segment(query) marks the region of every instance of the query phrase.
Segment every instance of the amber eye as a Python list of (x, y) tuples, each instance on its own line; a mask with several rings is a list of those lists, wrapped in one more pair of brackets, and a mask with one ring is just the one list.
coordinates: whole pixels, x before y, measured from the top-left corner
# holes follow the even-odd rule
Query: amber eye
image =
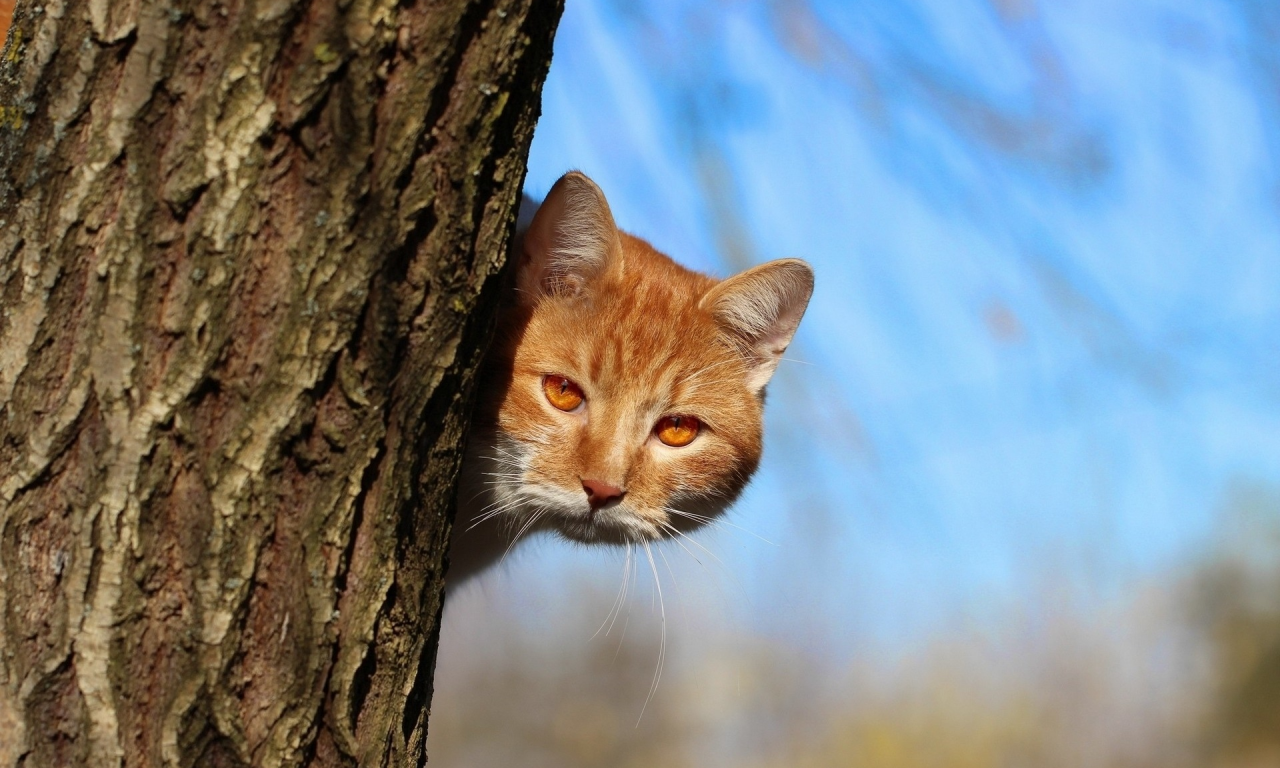
[(659, 420), (655, 428), (655, 433), (664, 444), (674, 447), (682, 447), (691, 443), (698, 435), (701, 424), (696, 418), (689, 416), (668, 416)]
[(556, 375), (546, 375), (543, 380), (543, 388), (548, 401), (557, 408), (564, 411), (574, 411), (584, 400), (584, 396), (580, 387), (565, 377)]

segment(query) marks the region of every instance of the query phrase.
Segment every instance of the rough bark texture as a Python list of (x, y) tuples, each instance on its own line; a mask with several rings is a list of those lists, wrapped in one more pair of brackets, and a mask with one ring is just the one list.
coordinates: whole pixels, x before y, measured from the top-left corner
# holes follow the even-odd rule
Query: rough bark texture
[(20, 0), (0, 68), (0, 749), (0, 766), (410, 765), (422, 764), (455, 476), (478, 357), (487, 339), (561, 0), (51, 0)]

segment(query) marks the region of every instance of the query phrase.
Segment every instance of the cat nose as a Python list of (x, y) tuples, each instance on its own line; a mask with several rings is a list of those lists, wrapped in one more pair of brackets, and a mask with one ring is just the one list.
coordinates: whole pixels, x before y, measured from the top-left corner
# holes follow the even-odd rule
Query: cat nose
[(618, 500), (624, 495), (625, 491), (617, 487), (601, 481), (588, 479), (581, 479), (582, 486), (588, 497), (588, 502), (593, 510), (597, 509), (612, 501)]

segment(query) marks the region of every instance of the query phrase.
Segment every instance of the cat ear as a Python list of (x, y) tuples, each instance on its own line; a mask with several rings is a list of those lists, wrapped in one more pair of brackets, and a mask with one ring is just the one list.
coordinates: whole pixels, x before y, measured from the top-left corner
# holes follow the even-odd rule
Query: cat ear
[(576, 294), (611, 265), (621, 259), (621, 240), (605, 196), (598, 186), (582, 173), (573, 171), (561, 177), (550, 190), (524, 233), (517, 282), (522, 300), (530, 301), (547, 294)]
[(723, 328), (743, 351), (749, 362), (748, 387), (757, 393), (767, 384), (795, 333), (811, 296), (814, 284), (813, 271), (806, 262), (796, 259), (781, 259), (757, 266), (723, 281), (710, 290), (702, 299), (700, 306), (710, 310)]

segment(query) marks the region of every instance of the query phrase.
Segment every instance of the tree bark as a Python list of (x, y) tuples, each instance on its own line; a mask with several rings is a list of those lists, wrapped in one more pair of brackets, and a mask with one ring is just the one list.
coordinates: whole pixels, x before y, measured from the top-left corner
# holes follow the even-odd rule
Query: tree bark
[(20, 0), (0, 69), (0, 766), (149, 766), (406, 765), (423, 763), (454, 484), (477, 365), (488, 339), (561, 0), (51, 0)]

